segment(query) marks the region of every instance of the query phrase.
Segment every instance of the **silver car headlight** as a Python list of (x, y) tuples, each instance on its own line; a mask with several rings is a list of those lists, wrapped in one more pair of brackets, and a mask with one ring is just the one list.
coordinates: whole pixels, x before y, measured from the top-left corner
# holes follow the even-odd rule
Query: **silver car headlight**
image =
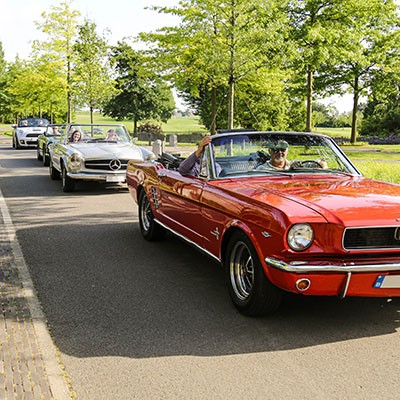
[(314, 232), (312, 228), (309, 224), (305, 223), (300, 223), (292, 226), (288, 232), (287, 241), (291, 249), (295, 251), (301, 251), (305, 250), (310, 247), (314, 239)]
[(68, 170), (71, 171), (77, 171), (81, 169), (83, 169), (82, 168), (84, 161), (82, 157), (77, 153), (73, 153), (73, 154), (69, 156), (67, 161), (68, 165)]

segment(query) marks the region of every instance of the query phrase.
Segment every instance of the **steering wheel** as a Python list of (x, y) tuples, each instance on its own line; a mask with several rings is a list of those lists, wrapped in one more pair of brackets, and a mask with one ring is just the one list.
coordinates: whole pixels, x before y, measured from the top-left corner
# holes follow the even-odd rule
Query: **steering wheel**
[(262, 150), (259, 150), (256, 152), (257, 156), (257, 163), (255, 167), (253, 168), (256, 168), (261, 165), (265, 163), (271, 159), (270, 155), (266, 153), (266, 152)]
[(323, 169), (323, 167), (318, 161), (312, 160), (297, 160), (293, 161), (290, 167), (290, 169), (303, 168), (311, 168), (309, 169), (316, 168)]

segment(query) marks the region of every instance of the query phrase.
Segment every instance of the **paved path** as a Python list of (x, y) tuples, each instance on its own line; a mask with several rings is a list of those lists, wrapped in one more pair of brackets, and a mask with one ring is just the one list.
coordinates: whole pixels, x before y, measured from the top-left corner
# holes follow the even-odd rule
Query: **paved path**
[[(42, 312), (24, 259), (6, 203), (0, 189), (0, 296), (2, 316), (0, 320), (0, 399), (4, 400), (45, 399), (66, 400), (71, 398), (70, 392), (65, 381), (63, 371), (60, 365)], [(11, 141), (9, 137), (0, 136), (0, 143)], [(2, 169), (0, 165), (0, 179)]]

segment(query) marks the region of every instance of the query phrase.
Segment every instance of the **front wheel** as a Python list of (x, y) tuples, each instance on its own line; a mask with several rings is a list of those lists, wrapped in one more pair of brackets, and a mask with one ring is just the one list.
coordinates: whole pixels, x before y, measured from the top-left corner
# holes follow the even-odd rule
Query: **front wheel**
[(54, 180), (59, 180), (60, 178), (60, 173), (53, 165), (52, 161), (50, 159), (49, 168), (49, 174), (51, 179)]
[(232, 300), (237, 309), (243, 314), (249, 316), (261, 316), (270, 314), (277, 310), (282, 300), (283, 294), (281, 290), (273, 285), (268, 279), (265, 274), (255, 248), (249, 238), (242, 232), (239, 231), (234, 233), (228, 245), (226, 257), (224, 262), (229, 291)]
[(40, 147), (38, 143), (37, 148), (37, 160), (41, 161), (42, 159), (42, 155), (40, 153)]
[(47, 155), (47, 150), (46, 146), (43, 146), (43, 165), (45, 166), (49, 166), (50, 160), (50, 158), (48, 154)]
[(165, 234), (165, 229), (154, 221), (154, 217), (153, 213), (151, 209), (150, 202), (144, 190), (142, 190), (139, 196), (139, 222), (140, 228), (142, 235), (145, 239), (149, 241), (153, 241), (161, 239)]
[(64, 192), (73, 192), (75, 189), (75, 181), (69, 177), (68, 178), (67, 172), (65, 166), (62, 165), (62, 187)]

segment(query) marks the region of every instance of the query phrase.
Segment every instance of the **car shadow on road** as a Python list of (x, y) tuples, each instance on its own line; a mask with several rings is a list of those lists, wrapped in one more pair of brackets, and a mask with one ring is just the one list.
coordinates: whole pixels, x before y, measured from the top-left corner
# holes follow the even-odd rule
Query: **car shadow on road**
[[(366, 298), (350, 298), (343, 300), (334, 298), (289, 296), (277, 313), (269, 317), (251, 318), (239, 314), (230, 301), (225, 283), (223, 270), (217, 263), (171, 235), (159, 242), (147, 242), (141, 237), (138, 223), (127, 218), (126, 222), (86, 224), (74, 221), (68, 225), (20, 229), (18, 234), (35, 285), (56, 345), (61, 352), (78, 357), (94, 357), (115, 356), (137, 358), (190, 355), (211, 356), (287, 350), (367, 337), (394, 334), (399, 327), (400, 299)], [(44, 238), (32, 244), (28, 239), (36, 236)]]

